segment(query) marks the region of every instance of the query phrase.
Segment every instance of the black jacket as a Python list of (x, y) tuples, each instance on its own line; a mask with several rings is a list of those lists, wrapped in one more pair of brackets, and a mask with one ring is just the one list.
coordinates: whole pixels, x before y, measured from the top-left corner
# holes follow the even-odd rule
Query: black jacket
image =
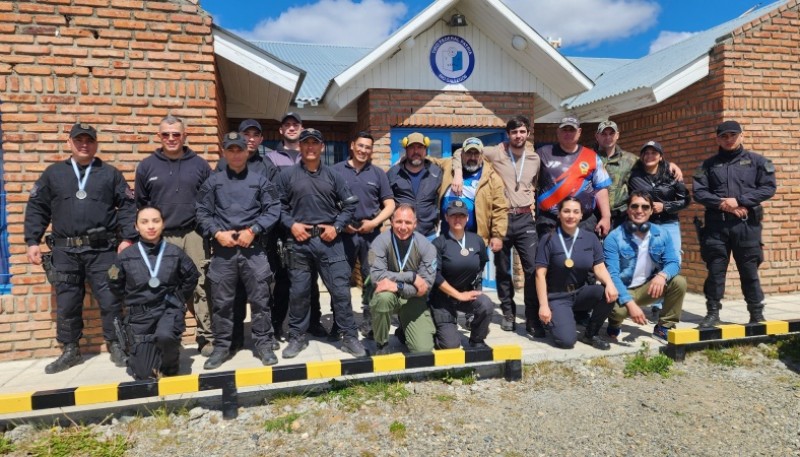
[(654, 212), (650, 218), (650, 222), (659, 223), (675, 222), (679, 220), (678, 212), (691, 204), (691, 197), (684, 183), (675, 179), (669, 171), (668, 165), (664, 162), (664, 170), (653, 175), (647, 173), (639, 161), (632, 171), (628, 186), (630, 191), (641, 191), (649, 193), (654, 202), (660, 202), (664, 204), (664, 211), (658, 214)]

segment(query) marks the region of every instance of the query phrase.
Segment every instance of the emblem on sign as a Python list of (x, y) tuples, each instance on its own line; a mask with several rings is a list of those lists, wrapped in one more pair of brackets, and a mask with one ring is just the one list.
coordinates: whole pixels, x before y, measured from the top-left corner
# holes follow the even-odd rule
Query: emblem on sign
[(471, 46), (464, 38), (454, 35), (446, 35), (437, 40), (432, 46), (430, 54), (430, 65), (435, 75), (441, 80), (449, 84), (458, 84), (463, 82), (469, 78), (474, 68), (475, 62), (475, 56)]

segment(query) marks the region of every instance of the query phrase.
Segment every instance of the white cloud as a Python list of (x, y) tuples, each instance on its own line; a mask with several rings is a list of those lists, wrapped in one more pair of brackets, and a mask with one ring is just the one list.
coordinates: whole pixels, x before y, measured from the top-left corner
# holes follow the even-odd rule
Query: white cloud
[(319, 2), (302, 6), (292, 7), (282, 13), (276, 18), (263, 20), (250, 31), (235, 32), (246, 39), (257, 40), (320, 43), (328, 43), (346, 45), (372, 47), (376, 46), (386, 39), (392, 32), (402, 24), (408, 8), (404, 3), (381, 0), (320, 0)]
[(661, 31), (656, 39), (651, 44), (649, 50), (649, 54), (651, 54), (684, 40), (696, 34), (696, 32), (683, 32)]
[(654, 0), (503, 0), (505, 4), (544, 37), (562, 38), (562, 47), (581, 48), (589, 49), (598, 46), (602, 43), (628, 37), (648, 29), (653, 26), (660, 11), (660, 6)]

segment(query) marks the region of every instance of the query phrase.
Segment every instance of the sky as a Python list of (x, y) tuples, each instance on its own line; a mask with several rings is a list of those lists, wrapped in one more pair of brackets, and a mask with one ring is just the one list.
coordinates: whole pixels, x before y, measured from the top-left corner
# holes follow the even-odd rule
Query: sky
[[(544, 37), (561, 38), (561, 54), (572, 57), (640, 58), (687, 37), (737, 17), (754, 7), (769, 5), (773, 0), (665, 0), (501, 0)], [(256, 40), (321, 43), (375, 47), (400, 27), (431, 4), (430, 0), (200, 0), (200, 5), (213, 16), (216, 24), (247, 39)]]

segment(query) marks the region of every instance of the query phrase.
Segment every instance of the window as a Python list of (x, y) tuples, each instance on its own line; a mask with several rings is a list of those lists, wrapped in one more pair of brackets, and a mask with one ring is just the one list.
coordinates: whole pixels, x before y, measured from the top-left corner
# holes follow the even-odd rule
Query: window
[(2, 138), (2, 115), (0, 115), (0, 295), (11, 294), (11, 278), (9, 266), (9, 256), (10, 258), (8, 239), (8, 229), (6, 205), (6, 193), (4, 185), (4, 164)]

